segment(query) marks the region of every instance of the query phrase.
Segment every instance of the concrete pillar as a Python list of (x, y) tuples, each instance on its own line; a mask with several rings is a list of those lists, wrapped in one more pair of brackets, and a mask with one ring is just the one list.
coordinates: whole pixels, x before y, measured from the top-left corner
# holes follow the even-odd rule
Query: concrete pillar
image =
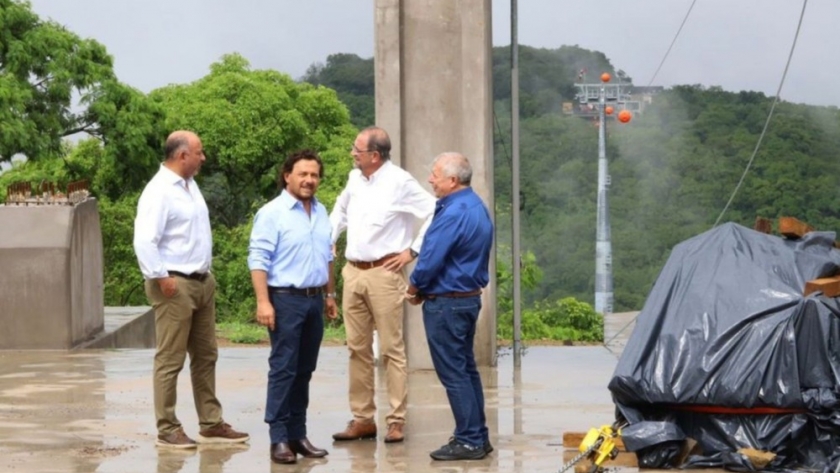
[(0, 277), (0, 349), (69, 349), (102, 331), (104, 325), (103, 250), (97, 202), (93, 199), (89, 199), (77, 205), (0, 206)]
[[(443, 151), (458, 151), (468, 157), (474, 169), (472, 185), (494, 214), (493, 183), (491, 0), (375, 0), (375, 41), (376, 124), (389, 131), (392, 141), (392, 160), (414, 175), (422, 183), (426, 183), (433, 158)], [(477, 330), (475, 348), (478, 365), (495, 366), (496, 341), (495, 254), (491, 259), (491, 281), (483, 296), (483, 307)], [(420, 307), (407, 306), (405, 332), (410, 369), (431, 369), (432, 365), (425, 337)]]

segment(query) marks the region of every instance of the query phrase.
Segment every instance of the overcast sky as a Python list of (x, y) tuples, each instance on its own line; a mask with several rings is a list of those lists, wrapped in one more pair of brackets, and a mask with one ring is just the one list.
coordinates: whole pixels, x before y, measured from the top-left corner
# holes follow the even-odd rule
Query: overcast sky
[[(226, 52), (241, 52), (255, 68), (274, 68), (299, 79), (312, 62), (323, 62), (330, 53), (347, 52), (370, 58), (373, 53), (373, 0), (31, 0), (34, 12), (63, 24), (83, 37), (92, 37), (105, 45), (114, 58), (119, 79), (146, 92), (169, 83), (190, 82), (208, 73), (208, 66)], [(698, 0), (670, 56), (652, 85), (697, 84), (718, 85), (729, 91), (758, 90), (769, 96), (775, 94), (790, 50), (803, 0)], [(548, 48), (573, 45), (604, 52), (614, 66), (627, 72), (638, 86), (648, 84), (690, 5), (692, 0), (519, 0), (519, 44)], [(840, 14), (840, 0), (809, 0), (794, 58), (781, 96), (786, 101), (840, 106), (840, 62), (837, 57), (840, 41), (836, 30)], [(493, 0), (493, 45), (505, 45), (510, 43), (510, 0)]]

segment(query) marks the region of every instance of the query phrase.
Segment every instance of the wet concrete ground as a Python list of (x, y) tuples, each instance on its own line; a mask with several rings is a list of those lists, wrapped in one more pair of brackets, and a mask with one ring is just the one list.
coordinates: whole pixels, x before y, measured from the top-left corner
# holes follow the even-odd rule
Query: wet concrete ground
[[(433, 462), (427, 454), (447, 442), (454, 426), (445, 393), (433, 371), (412, 372), (409, 378), (409, 405), (405, 444), (385, 444), (382, 440), (333, 443), (331, 434), (343, 429), (350, 417), (347, 401), (347, 356), (345, 347), (324, 347), (312, 383), (308, 425), (310, 441), (331, 452), (325, 460), (300, 459), (297, 465), (274, 465), (269, 460), (267, 427), (262, 420), (266, 379), (268, 348), (221, 348), (216, 388), (229, 424), (252, 435), (248, 447), (201, 447), (191, 453), (156, 449), (151, 380), (153, 349), (133, 350), (66, 352), (0, 352), (0, 472), (155, 472), (159, 473), (286, 472), (556, 472), (563, 462), (561, 439), (564, 431), (581, 431), (613, 421), (613, 406), (606, 386), (618, 357), (602, 347), (528, 347), (519, 370), (514, 370), (511, 351), (501, 351), (497, 368), (482, 369), (488, 422), (495, 451), (484, 460), (468, 462)], [(188, 435), (196, 438), (197, 422), (186, 367), (180, 378), (178, 413)], [(377, 384), (380, 436), (384, 436), (387, 401), (381, 376)]]

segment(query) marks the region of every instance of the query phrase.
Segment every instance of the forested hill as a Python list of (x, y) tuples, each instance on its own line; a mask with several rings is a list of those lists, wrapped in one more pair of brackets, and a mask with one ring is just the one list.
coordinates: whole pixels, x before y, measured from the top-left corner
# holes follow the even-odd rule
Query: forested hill
[[(734, 190), (754, 150), (772, 103), (772, 97), (751, 91), (731, 92), (715, 87), (686, 85), (669, 88), (654, 96), (651, 103), (627, 125), (609, 122), (607, 149), (611, 174), (610, 200), (616, 311), (638, 309), (672, 248), (676, 243), (711, 228)], [(532, 251), (545, 276), (537, 287), (527, 294), (529, 301), (573, 296), (584, 301), (593, 301), (597, 167), (597, 129), (591, 120), (562, 114), (562, 104), (573, 100), (580, 71), (586, 70), (588, 82), (595, 82), (601, 72), (619, 72), (602, 53), (569, 46), (552, 50), (520, 47), (521, 99), (522, 225), (523, 249)], [(778, 104), (762, 145), (741, 188), (722, 220), (752, 226), (756, 216), (772, 218), (784, 215), (795, 216), (822, 230), (840, 231), (840, 111), (835, 107), (820, 107), (782, 102)], [(337, 54), (310, 68), (303, 80), (332, 87), (351, 112), (352, 123), (360, 127), (374, 123), (374, 83), (373, 60), (347, 54)], [(495, 171), (496, 207), (500, 249), (510, 245), (509, 48), (494, 48)]]

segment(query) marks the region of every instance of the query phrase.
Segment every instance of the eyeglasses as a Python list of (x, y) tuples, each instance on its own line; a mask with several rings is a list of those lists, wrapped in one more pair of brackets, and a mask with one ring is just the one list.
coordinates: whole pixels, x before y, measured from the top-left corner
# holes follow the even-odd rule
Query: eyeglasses
[(377, 150), (369, 150), (371, 149), (365, 150), (361, 150), (356, 147), (355, 148), (355, 144), (350, 151), (354, 153), (361, 154), (370, 152), (374, 152)]

